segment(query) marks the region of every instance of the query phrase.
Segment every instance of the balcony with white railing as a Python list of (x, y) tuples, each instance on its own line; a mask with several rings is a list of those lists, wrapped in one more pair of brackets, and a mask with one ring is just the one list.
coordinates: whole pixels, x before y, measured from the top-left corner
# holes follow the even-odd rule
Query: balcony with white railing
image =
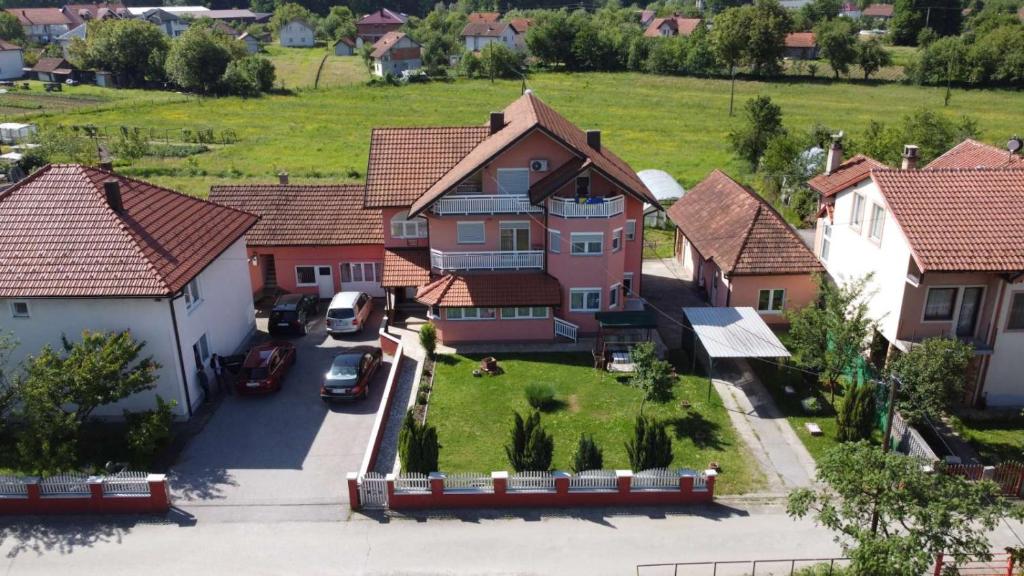
[(550, 214), (566, 218), (607, 218), (616, 216), (624, 212), (624, 199), (622, 195), (607, 198), (597, 197), (588, 198), (584, 203), (574, 198), (553, 197), (549, 199), (549, 210)]
[(431, 249), (431, 267), (441, 271), (462, 270), (507, 270), (530, 269), (543, 269), (544, 261), (544, 254), (543, 250), (517, 251), (463, 252), (447, 252)]
[(532, 205), (527, 195), (508, 195), (454, 194), (440, 198), (436, 201), (431, 209), (434, 214), (439, 215), (505, 214), (515, 214), (543, 212), (543, 207)]

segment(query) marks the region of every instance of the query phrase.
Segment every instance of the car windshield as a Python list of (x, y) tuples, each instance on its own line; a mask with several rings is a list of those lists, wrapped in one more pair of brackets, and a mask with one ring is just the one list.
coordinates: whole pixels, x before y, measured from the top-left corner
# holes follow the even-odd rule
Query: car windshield
[(336, 357), (326, 377), (330, 380), (348, 382), (356, 379), (358, 375), (358, 364), (361, 356), (349, 355), (341, 355)]
[(334, 308), (329, 310), (327, 314), (328, 318), (335, 319), (352, 319), (355, 315), (353, 310), (348, 308)]

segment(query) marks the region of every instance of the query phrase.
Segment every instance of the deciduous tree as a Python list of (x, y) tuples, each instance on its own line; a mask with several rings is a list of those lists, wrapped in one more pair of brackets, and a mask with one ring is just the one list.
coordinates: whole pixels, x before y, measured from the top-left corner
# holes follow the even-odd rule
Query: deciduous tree
[(815, 29), (816, 40), (821, 49), (821, 56), (827, 60), (832, 68), (836, 79), (842, 74), (848, 74), (850, 65), (855, 61), (857, 55), (856, 42), (857, 44), (856, 32), (851, 21), (841, 17), (818, 25)]
[(87, 25), (87, 36), (84, 42), (78, 39), (70, 46), (70, 58), (75, 64), (83, 68), (110, 71), (118, 82), (127, 87), (141, 86), (147, 81), (163, 80), (165, 76), (164, 67), (169, 48), (167, 37), (154, 25), (144, 20), (128, 19), (91, 20)]
[(24, 30), (16, 16), (8, 12), (4, 11), (0, 13), (0, 39), (21, 45), (25, 42), (25, 37)]
[(767, 96), (759, 96), (747, 101), (744, 108), (744, 121), (728, 135), (731, 146), (738, 156), (747, 161), (751, 169), (755, 170), (761, 157), (764, 153), (768, 143), (771, 139), (786, 132), (782, 124), (782, 112), (780, 107), (772, 102), (771, 98)]
[(630, 351), (630, 359), (634, 367), (630, 381), (631, 385), (644, 391), (644, 401), (663, 403), (673, 399), (673, 388), (676, 379), (672, 372), (672, 367), (668, 362), (658, 358), (654, 342), (641, 342), (633, 347)]
[(899, 407), (901, 414), (914, 424), (926, 418), (938, 419), (962, 398), (968, 365), (973, 356), (973, 347), (956, 339), (948, 338), (930, 338), (893, 359), (886, 369), (903, 384), (899, 390)]
[(857, 44), (855, 62), (863, 71), (865, 80), (869, 79), (870, 76), (882, 68), (891, 65), (892, 59), (890, 54), (876, 37)]

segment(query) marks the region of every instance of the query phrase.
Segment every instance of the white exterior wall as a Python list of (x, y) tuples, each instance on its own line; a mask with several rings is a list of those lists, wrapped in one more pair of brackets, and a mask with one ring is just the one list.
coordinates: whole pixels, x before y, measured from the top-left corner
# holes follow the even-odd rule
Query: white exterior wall
[(515, 50), (519, 48), (516, 42), (516, 35), (511, 27), (506, 27), (501, 37), (485, 36), (466, 36), (465, 41), (466, 49), (470, 51), (479, 51), (492, 42), (500, 42), (510, 49)]
[(309, 28), (301, 22), (293, 21), (283, 26), (279, 32), (279, 41), (281, 46), (290, 47), (310, 47), (314, 46), (314, 31)]
[(23, 74), (22, 68), (24, 67), (23, 54), (22, 50), (6, 50), (0, 52), (0, 80), (5, 80), (21, 78)]
[[(866, 291), (869, 296), (869, 312), (872, 318), (879, 323), (880, 333), (891, 342), (896, 341), (908, 269), (911, 259), (909, 243), (893, 217), (876, 185), (868, 180), (851, 189), (839, 193), (835, 199), (834, 219), (829, 257), (823, 264), (837, 283), (844, 284), (870, 273), (875, 274)], [(868, 239), (872, 203), (876, 203), (885, 208), (885, 221), (880, 244)], [(859, 230), (850, 226), (855, 191), (865, 196), (864, 221)], [(819, 230), (816, 254), (821, 258), (822, 235)], [(818, 221), (819, 228), (829, 221), (825, 218)]]
[(1005, 285), (1002, 298), (999, 304), (1000, 314), (996, 324), (997, 332), (994, 349), (990, 359), (983, 390), (988, 406), (999, 407), (1024, 407), (1024, 381), (1020, 377), (1024, 372), (1024, 330), (1006, 331), (1009, 308), (1013, 294), (1024, 292), (1024, 283)]
[(422, 67), (422, 62), (420, 58), (404, 59), (391, 59), (391, 51), (395, 49), (420, 48), (409, 37), (404, 37), (390, 48), (388, 52), (381, 57), (374, 60), (374, 74), (381, 77), (388, 73), (396, 76), (401, 75), (403, 71), (410, 70), (415, 70)]

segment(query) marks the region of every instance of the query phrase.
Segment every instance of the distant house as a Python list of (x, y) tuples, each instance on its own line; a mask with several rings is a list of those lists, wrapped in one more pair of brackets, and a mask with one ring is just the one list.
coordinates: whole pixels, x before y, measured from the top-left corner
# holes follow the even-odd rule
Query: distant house
[(117, 18), (125, 18), (129, 17), (129, 12), (123, 4), (119, 3), (100, 3), (96, 4), (67, 4), (61, 9), (70, 22), (69, 26), (73, 28), (94, 20), (103, 20)]
[(860, 18), (862, 13), (857, 3), (853, 2), (846, 2), (842, 4), (839, 15), (854, 19)]
[(755, 308), (767, 324), (786, 325), (785, 312), (803, 307), (815, 301), (817, 291), (813, 275), (825, 270), (814, 254), (781, 215), (757, 194), (738, 183), (723, 172), (715, 170), (704, 180), (692, 188), (668, 210), (669, 219), (677, 226), (675, 256), (683, 266), (685, 276), (706, 291), (708, 303), (713, 306), (735, 307), (749, 306)]
[(79, 341), (83, 330), (106, 332), (129, 330), (134, 339), (146, 342), (141, 355), (151, 356), (158, 365), (156, 387), (95, 410), (98, 417), (121, 418), (124, 410), (139, 411), (155, 408), (156, 396), (175, 401), (174, 414), (184, 420), (204, 401), (213, 373), (208, 366), (212, 354), (234, 355), (256, 329), (253, 303), (246, 282), (250, 266), (246, 258), (245, 233), (258, 219), (249, 214), (97, 168), (68, 164), (45, 166), (8, 190), (0, 198), (0, 244), (3, 248), (4, 267), (0, 277), (0, 310), (4, 327), (19, 342), (10, 359), (13, 367), (48, 344), (59, 349), (62, 337)]
[(47, 44), (53, 41), (59, 36), (67, 32), (71, 26), (71, 21), (60, 8), (8, 8), (7, 12), (17, 17), (24, 31), (26, 39), (29, 43)]
[(312, 47), (315, 43), (315, 31), (312, 25), (301, 19), (293, 19), (279, 29), (279, 42), (281, 46), (288, 47)]
[(254, 12), (248, 9), (235, 9), (213, 10), (206, 9), (193, 13), (189, 12), (178, 14), (183, 16), (204, 17), (219, 21), (237, 23), (262, 23), (269, 20), (271, 14)]
[(873, 18), (885, 20), (888, 20), (892, 18), (894, 13), (894, 6), (891, 4), (871, 4), (862, 10), (862, 16), (866, 18)]
[(422, 66), (421, 53), (421, 46), (410, 38), (403, 32), (389, 32), (374, 44), (371, 54), (375, 75), (382, 77), (387, 74), (398, 75), (405, 71), (418, 69)]
[(75, 79), (77, 76), (77, 70), (73, 65), (63, 58), (57, 58), (45, 57), (39, 59), (36, 64), (32, 69), (38, 80), (45, 82), (63, 82), (69, 79)]
[(166, 35), (171, 38), (175, 38), (181, 35), (188, 27), (188, 22), (177, 14), (164, 8), (152, 8), (143, 13), (141, 18), (155, 25)]
[(639, 16), (639, 22), (641, 26), (646, 29), (656, 17), (656, 11), (652, 10), (645, 9), (640, 11)]
[(468, 23), (481, 23), (496, 24), (500, 19), (500, 13), (496, 12), (473, 12), (468, 15)]
[(516, 42), (518, 34), (513, 24), (502, 22), (471, 22), (465, 25), (461, 33), (467, 51), (478, 52), (490, 43), (495, 42), (503, 44), (512, 51), (519, 48)]
[(21, 78), (24, 73), (23, 49), (19, 46), (0, 39), (0, 80), (8, 80)]
[(62, 47), (62, 53), (65, 58), (69, 58), (69, 49), (72, 41), (76, 38), (84, 41), (86, 39), (87, 27), (87, 23), (82, 23), (56, 38), (56, 42)]
[(516, 18), (508, 20), (509, 24), (513, 27), (516, 33), (515, 44), (518, 49), (526, 49), (526, 43), (525, 38), (528, 30), (533, 24), (533, 19), (529, 18)]
[(167, 12), (181, 16), (198, 17), (200, 13), (208, 13), (211, 11), (204, 6), (195, 5), (193, 6), (169, 6), (158, 5), (154, 6), (134, 6), (126, 8), (130, 17), (141, 18), (149, 11), (156, 8), (162, 9)]
[(386, 8), (382, 8), (361, 18), (357, 22), (357, 37), (363, 41), (371, 44), (375, 43), (390, 32), (398, 32), (408, 19), (407, 14), (395, 12)]
[(249, 260), (256, 263), (249, 267), (251, 286), (254, 293), (272, 293), (278, 290), (313, 294), (326, 299), (341, 291), (362, 291), (374, 296), (385, 296), (381, 281), (384, 253), (381, 210), (363, 208), (363, 185), (291, 185), (284, 179), (277, 185), (212, 186), (209, 197), (211, 201), (257, 215), (261, 220), (247, 233), (246, 242)]
[(261, 49), (259, 41), (252, 35), (246, 32), (237, 37), (237, 39), (245, 44), (247, 52), (251, 54), (258, 53)]
[(646, 37), (657, 37), (688, 36), (693, 33), (702, 22), (700, 18), (683, 18), (677, 14), (672, 16), (664, 18), (655, 18), (648, 26), (644, 34)]
[(784, 56), (787, 58), (801, 60), (812, 60), (817, 59), (819, 51), (814, 32), (795, 32), (787, 34), (784, 41)]
[(356, 43), (355, 39), (349, 38), (341, 38), (334, 43), (334, 52), (336, 56), (351, 56), (355, 54), (356, 47)]

